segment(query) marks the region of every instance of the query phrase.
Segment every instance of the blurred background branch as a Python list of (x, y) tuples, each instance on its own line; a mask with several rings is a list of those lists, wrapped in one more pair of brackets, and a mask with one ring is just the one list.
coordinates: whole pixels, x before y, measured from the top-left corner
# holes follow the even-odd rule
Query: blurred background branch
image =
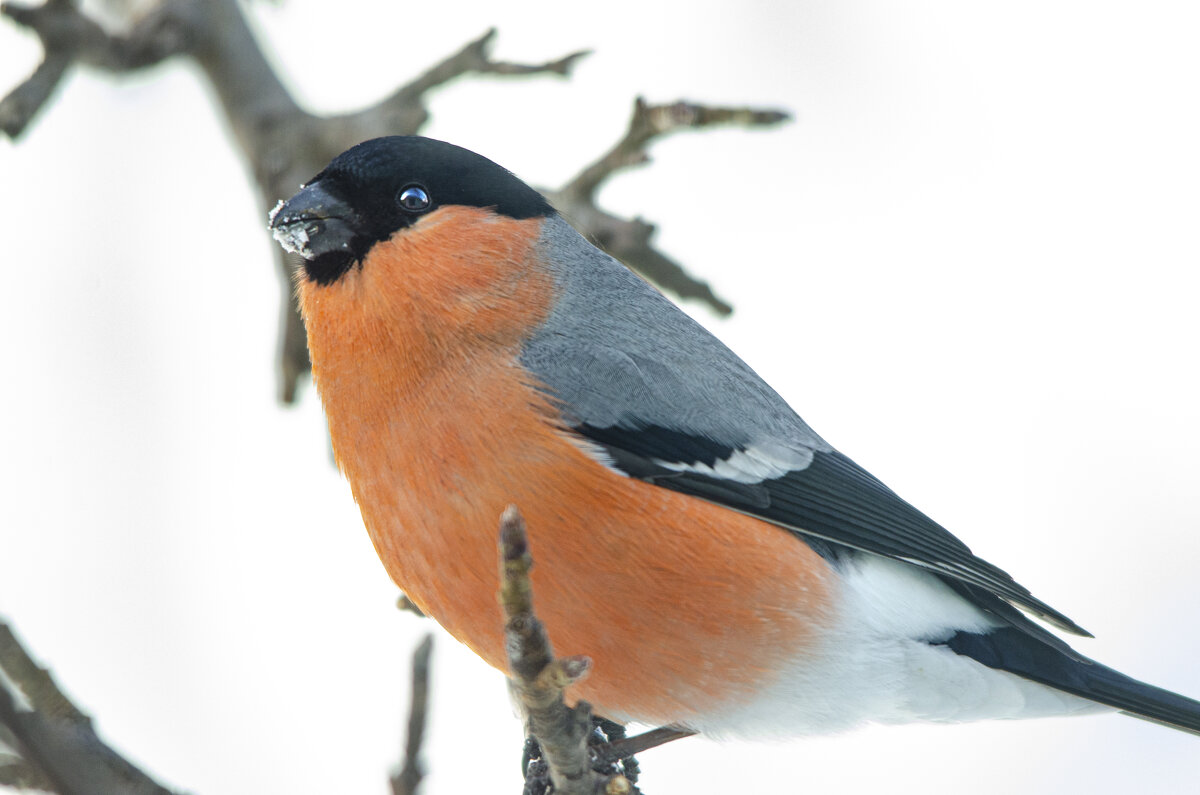
[[(567, 77), (587, 51), (578, 51), (539, 65), (496, 61), (489, 54), (497, 32), (490, 30), (372, 106), (349, 113), (322, 116), (306, 112), (284, 86), (248, 26), (237, 0), (165, 0), (127, 23), (127, 32), (109, 33), (71, 0), (50, 0), (39, 7), (8, 3), (0, 5), (1, 14), (36, 33), (43, 45), (44, 58), (32, 75), (0, 101), (0, 130), (13, 140), (23, 134), (72, 66), (84, 65), (116, 73), (133, 72), (177, 56), (193, 59), (212, 86), (225, 119), (254, 178), (262, 214), (350, 146), (375, 136), (418, 133), (431, 118), (425, 95), (444, 84), (467, 75), (533, 76), (546, 74)], [(781, 123), (789, 117), (782, 111), (714, 108), (684, 102), (653, 107), (638, 99), (627, 135), (609, 152), (560, 189), (545, 192), (581, 232), (654, 283), (680, 297), (701, 300), (722, 315), (732, 311), (731, 305), (653, 245), (654, 225), (639, 218), (625, 219), (603, 211), (594, 201), (598, 187), (616, 171), (648, 161), (646, 149), (653, 140), (673, 131), (723, 124), (758, 126)], [(304, 331), (292, 294), (293, 256), (273, 246), (282, 294), (278, 368), (279, 399), (291, 404), (310, 369)]]
[(0, 621), (0, 726), (7, 732), (0, 735), (0, 740), (11, 746), (14, 753), (0, 755), (0, 786), (56, 792), (62, 795), (88, 795), (101, 792), (116, 795), (172, 795), (171, 791), (164, 788), (101, 740), (95, 731), (91, 719), (65, 696), (47, 670), (38, 665), (20, 643), (7, 623)]
[(390, 779), (391, 795), (416, 795), (425, 776), (420, 756), (428, 721), (428, 707), (430, 660), (433, 643), (433, 634), (426, 634), (413, 653), (411, 668), (410, 708), (406, 731), (405, 747), (401, 767)]

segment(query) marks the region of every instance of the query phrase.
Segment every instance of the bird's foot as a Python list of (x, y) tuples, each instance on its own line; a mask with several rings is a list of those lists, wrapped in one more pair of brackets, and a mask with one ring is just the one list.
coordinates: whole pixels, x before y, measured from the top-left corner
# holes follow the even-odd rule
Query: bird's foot
[[(593, 770), (607, 778), (622, 776), (632, 788), (627, 791), (628, 795), (641, 795), (641, 790), (637, 786), (640, 770), (635, 754), (690, 735), (695, 732), (667, 727), (655, 729), (632, 737), (627, 736), (626, 726), (602, 717), (593, 716), (591, 733), (588, 744)], [(522, 767), (525, 779), (524, 795), (549, 795), (552, 791), (548, 767), (542, 756), (540, 747), (534, 737), (527, 737), (523, 750)]]

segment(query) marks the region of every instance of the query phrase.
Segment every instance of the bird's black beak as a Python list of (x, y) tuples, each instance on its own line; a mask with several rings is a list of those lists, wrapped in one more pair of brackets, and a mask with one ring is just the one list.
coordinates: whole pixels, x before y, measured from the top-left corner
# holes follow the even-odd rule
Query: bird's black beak
[(309, 279), (323, 285), (334, 283), (362, 256), (361, 248), (364, 241), (359, 217), (349, 205), (324, 187), (318, 179), (308, 184), (286, 202), (281, 202), (270, 212), (269, 223), (274, 237), (286, 251), (298, 254), (304, 258), (304, 270)]
[(352, 243), (357, 234), (355, 213), (347, 204), (327, 190), (317, 181), (308, 184), (286, 202), (282, 202), (270, 213), (270, 227), (275, 238), (287, 251), (299, 254), (310, 262), (327, 255), (342, 253), (352, 255)]

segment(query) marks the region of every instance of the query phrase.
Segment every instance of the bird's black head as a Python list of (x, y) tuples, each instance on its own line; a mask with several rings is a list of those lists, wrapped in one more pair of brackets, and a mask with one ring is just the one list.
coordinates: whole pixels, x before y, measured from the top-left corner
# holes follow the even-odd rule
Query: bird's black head
[(320, 284), (331, 284), (364, 258), (372, 246), (441, 207), (453, 205), (492, 208), (496, 213), (518, 219), (547, 216), (554, 212), (544, 197), (505, 169), (486, 158), (455, 145), (417, 136), (392, 136), (365, 141), (339, 155), (293, 197), (277, 206), (271, 215), (270, 226), (276, 239), (288, 250), (304, 256), (306, 277)]

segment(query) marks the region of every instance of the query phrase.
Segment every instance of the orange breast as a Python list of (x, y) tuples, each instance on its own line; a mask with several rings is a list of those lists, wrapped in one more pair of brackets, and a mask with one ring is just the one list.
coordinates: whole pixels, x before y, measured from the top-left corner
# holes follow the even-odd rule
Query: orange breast
[(587, 654), (595, 661), (592, 675), (573, 689), (607, 717), (687, 725), (689, 717), (740, 704), (772, 679), (784, 662), (803, 654), (827, 618), (832, 573), (808, 546), (769, 524), (616, 473), (598, 464), (553, 425), (553, 411), (516, 362), (521, 340), (547, 311), (554, 289), (529, 253), (539, 222), (496, 219), (489, 215), (488, 262), (449, 262), (445, 251), (475, 252), (480, 210), (453, 208), (430, 215), (428, 223), (376, 246), (366, 262), (331, 287), (301, 287), (314, 366), (339, 464), (349, 479), (372, 539), (389, 574), (416, 604), (495, 667), (504, 668), (503, 627), (498, 602), (497, 528), (503, 507), (515, 502), (526, 516), (532, 555), (535, 605), (559, 654)]

